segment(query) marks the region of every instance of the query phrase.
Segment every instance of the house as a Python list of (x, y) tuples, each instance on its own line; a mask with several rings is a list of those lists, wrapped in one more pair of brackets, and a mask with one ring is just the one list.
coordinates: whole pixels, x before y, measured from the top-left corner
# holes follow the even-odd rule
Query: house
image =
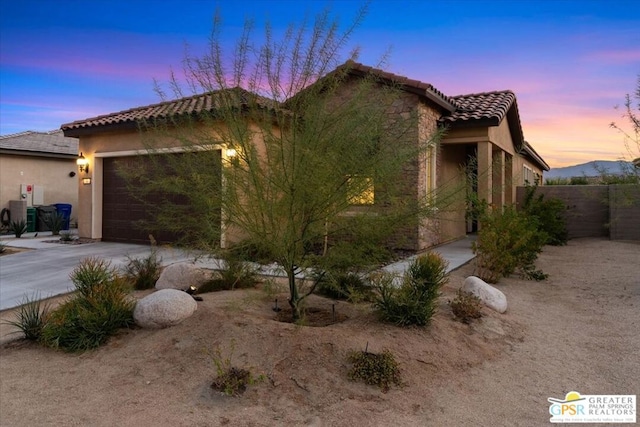
[[(48, 132), (27, 131), (0, 137), (0, 208), (9, 209), (10, 201), (17, 200), (25, 200), (27, 207), (60, 203), (72, 204), (72, 215), (75, 215), (75, 209), (78, 203), (77, 161), (78, 155), (78, 139), (64, 136), (61, 129)], [(27, 217), (25, 212), (11, 212), (13, 220)]]
[[(347, 65), (351, 78), (356, 79), (373, 72), (382, 80), (397, 83), (403, 88), (402, 105), (398, 107), (398, 114), (417, 112), (418, 121), (410, 136), (418, 140), (427, 140), (439, 127), (446, 126), (447, 133), (438, 150), (434, 149), (408, 167), (405, 172), (405, 183), (412, 192), (412, 197), (422, 198), (445, 184), (465, 183), (469, 175), (462, 169), (471, 167), (478, 178), (473, 189), (479, 197), (495, 205), (504, 205), (515, 201), (515, 186), (541, 179), (548, 166), (525, 140), (519, 116), (515, 95), (509, 91), (494, 92), (450, 97), (443, 94), (430, 84), (389, 73), (349, 61)], [(174, 115), (216, 110), (215, 93), (208, 93), (68, 123), (62, 126), (65, 136), (79, 138), (80, 149), (89, 159), (91, 183), (79, 187), (79, 231), (81, 236), (116, 241), (147, 242), (147, 233), (136, 229), (135, 222), (144, 216), (144, 206), (126, 195), (125, 184), (116, 172), (116, 161), (146, 163), (143, 140), (144, 134), (139, 131), (139, 124), (145, 121), (165, 118)], [(463, 201), (457, 207), (404, 232), (403, 241), (407, 249), (421, 250), (442, 242), (460, 238), (475, 227), (466, 220), (466, 207)], [(180, 150), (178, 141), (166, 140), (166, 148), (175, 151)], [(219, 146), (220, 155), (225, 156), (224, 147)], [(349, 91), (348, 81), (343, 90)]]

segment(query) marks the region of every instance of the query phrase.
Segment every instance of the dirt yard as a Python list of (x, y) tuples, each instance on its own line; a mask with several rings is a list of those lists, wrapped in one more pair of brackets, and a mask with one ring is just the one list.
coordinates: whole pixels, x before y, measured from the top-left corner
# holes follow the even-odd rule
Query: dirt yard
[[(442, 296), (440, 309), (430, 327), (404, 329), (379, 323), (366, 307), (337, 302), (336, 311), (349, 319), (327, 327), (304, 327), (276, 321), (272, 308), (274, 295), (263, 290), (239, 291), (205, 294), (195, 315), (176, 327), (162, 330), (129, 330), (112, 339), (104, 348), (82, 354), (66, 354), (21, 341), (4, 344), (0, 350), (0, 426), (281, 426), (541, 426), (549, 424), (548, 397), (561, 398), (572, 389), (582, 394), (640, 394), (640, 244), (583, 238), (563, 247), (546, 247), (537, 265), (551, 277), (543, 283), (510, 278), (497, 285), (508, 297), (509, 310), (503, 315), (484, 309), (485, 317), (471, 326), (455, 321), (447, 304), (465, 277), (473, 273), (472, 263), (454, 272)], [(350, 350), (363, 350), (367, 344), (369, 351), (391, 350), (399, 361), (405, 385), (383, 394), (379, 388), (348, 380), (346, 356)], [(250, 387), (241, 397), (227, 397), (209, 388), (216, 371), (211, 355), (218, 349), (237, 366), (268, 377), (264, 382)], [(330, 309), (333, 301), (314, 297), (309, 306)]]

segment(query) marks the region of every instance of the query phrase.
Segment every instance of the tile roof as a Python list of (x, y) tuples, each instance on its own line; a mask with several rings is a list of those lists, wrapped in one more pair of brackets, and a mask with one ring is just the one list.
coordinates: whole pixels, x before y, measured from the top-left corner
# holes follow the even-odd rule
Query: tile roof
[(451, 98), (459, 108), (450, 114), (444, 116), (439, 120), (443, 123), (467, 122), (475, 120), (490, 120), (496, 123), (496, 125), (500, 123), (516, 100), (515, 94), (511, 91), (507, 90), (454, 96)]
[(445, 95), (429, 83), (424, 82), (388, 72), (368, 66), (349, 60), (337, 68), (349, 67), (349, 71), (357, 73), (366, 74), (371, 73), (381, 78), (401, 85), (404, 89), (426, 97), (430, 99), (451, 112), (459, 108), (454, 99)]
[[(61, 128), (68, 136), (77, 136), (77, 131), (92, 128), (114, 125), (125, 125), (136, 126), (145, 120), (158, 119), (185, 114), (193, 114), (206, 111), (211, 112), (221, 107), (220, 91), (213, 91), (207, 93), (130, 109), (118, 112), (63, 124)], [(259, 104), (267, 108), (274, 108), (277, 103), (238, 87), (228, 90), (237, 96), (237, 106), (247, 105), (251, 98), (257, 100)]]
[(65, 155), (77, 157), (78, 153), (78, 140), (74, 138), (69, 138), (64, 136), (62, 130), (54, 130), (47, 132), (26, 131), (10, 135), (0, 136), (0, 150), (11, 152), (15, 152), (20, 151), (33, 153), (35, 155), (41, 154)]

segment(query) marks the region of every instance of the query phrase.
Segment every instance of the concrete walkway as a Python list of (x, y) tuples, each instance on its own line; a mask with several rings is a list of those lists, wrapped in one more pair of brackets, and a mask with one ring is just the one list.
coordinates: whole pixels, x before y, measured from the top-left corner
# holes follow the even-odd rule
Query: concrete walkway
[[(2, 236), (2, 243), (10, 247), (23, 248), (28, 250), (7, 256), (0, 256), (0, 311), (21, 305), (26, 299), (36, 297), (46, 298), (74, 291), (74, 287), (69, 278), (71, 272), (83, 258), (93, 256), (110, 260), (113, 267), (121, 267), (125, 265), (128, 257), (147, 257), (150, 253), (150, 246), (105, 242), (86, 243), (78, 245), (67, 245), (56, 243), (47, 243), (46, 240), (58, 240), (57, 236), (41, 232), (36, 238), (32, 232), (19, 239), (9, 236)], [(468, 237), (432, 249), (441, 254), (449, 263), (448, 271), (458, 268), (473, 259), (471, 247), (474, 238)], [(159, 253), (163, 266), (182, 261), (192, 261), (195, 257), (195, 253), (169, 248), (160, 248)], [(416, 256), (386, 266), (384, 270), (401, 275)], [(202, 257), (196, 263), (207, 268), (219, 268), (220, 262), (214, 259)], [(275, 274), (272, 268), (262, 272), (271, 275)]]

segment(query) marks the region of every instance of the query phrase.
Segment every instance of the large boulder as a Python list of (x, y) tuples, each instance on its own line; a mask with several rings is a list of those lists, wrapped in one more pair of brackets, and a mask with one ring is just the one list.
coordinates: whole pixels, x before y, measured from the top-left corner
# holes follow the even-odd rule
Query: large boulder
[(197, 308), (197, 304), (192, 296), (183, 291), (172, 289), (163, 289), (155, 292), (139, 300), (135, 306), (133, 316), (137, 325), (144, 328), (163, 328), (175, 325), (181, 322), (191, 316)]
[(165, 267), (156, 283), (155, 288), (158, 289), (173, 289), (186, 290), (192, 285), (199, 287), (210, 278), (204, 270), (199, 268), (192, 263), (184, 262), (179, 263), (171, 264)]
[(464, 281), (462, 288), (462, 290), (470, 293), (476, 296), (488, 307), (500, 313), (506, 312), (507, 308), (507, 299), (504, 293), (475, 276), (469, 276)]

